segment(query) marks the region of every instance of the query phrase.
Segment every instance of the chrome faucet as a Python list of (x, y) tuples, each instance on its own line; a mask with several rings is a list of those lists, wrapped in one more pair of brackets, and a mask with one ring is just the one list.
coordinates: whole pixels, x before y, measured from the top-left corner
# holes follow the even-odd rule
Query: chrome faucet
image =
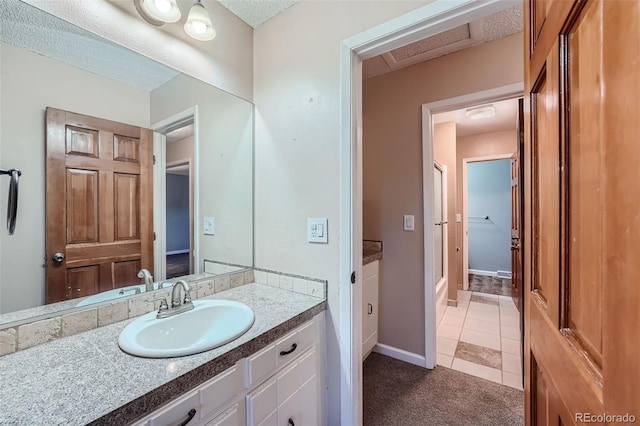
[(146, 288), (146, 292), (152, 291), (154, 290), (153, 283), (153, 277), (150, 272), (146, 269), (142, 269), (138, 272), (137, 277), (142, 279), (143, 277)]
[[(154, 300), (161, 300), (161, 304), (156, 317), (158, 319), (172, 316), (184, 312), (188, 311), (194, 308), (190, 295), (191, 288), (187, 282), (183, 280), (179, 280), (172, 286), (172, 298), (171, 307), (169, 308), (165, 298), (161, 297)], [(184, 291), (184, 299), (181, 303), (181, 287)]]

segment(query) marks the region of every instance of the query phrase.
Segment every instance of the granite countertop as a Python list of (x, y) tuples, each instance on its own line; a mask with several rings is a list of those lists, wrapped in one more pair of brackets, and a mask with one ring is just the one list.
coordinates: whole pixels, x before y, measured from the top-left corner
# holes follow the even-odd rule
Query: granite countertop
[(382, 259), (383, 255), (383, 248), (382, 241), (364, 240), (363, 243), (363, 265)]
[(203, 299), (227, 299), (245, 303), (255, 311), (255, 322), (248, 332), (230, 343), (203, 353), (177, 358), (155, 359), (134, 357), (123, 352), (118, 348), (117, 339), (122, 329), (136, 319), (123, 321), (0, 357), (0, 405), (2, 409), (0, 425), (81, 425), (89, 423), (97, 425), (127, 424), (158, 408), (168, 401), (193, 388), (235, 364), (239, 360), (257, 351), (327, 308), (325, 299), (292, 292), (261, 284), (252, 283), (218, 293)]

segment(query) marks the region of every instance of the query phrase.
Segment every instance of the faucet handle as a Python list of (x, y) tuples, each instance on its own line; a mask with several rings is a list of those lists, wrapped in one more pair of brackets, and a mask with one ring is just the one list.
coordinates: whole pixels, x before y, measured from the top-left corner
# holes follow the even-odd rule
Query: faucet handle
[(158, 312), (166, 311), (169, 309), (166, 297), (158, 297), (153, 299), (154, 302), (159, 300), (161, 301), (159, 310)]

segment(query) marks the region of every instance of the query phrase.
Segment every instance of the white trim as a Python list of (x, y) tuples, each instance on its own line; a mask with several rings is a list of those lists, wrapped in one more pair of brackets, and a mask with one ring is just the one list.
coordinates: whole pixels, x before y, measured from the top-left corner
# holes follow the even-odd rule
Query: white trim
[(497, 272), (495, 271), (489, 271), (472, 269), (468, 269), (468, 273), (471, 274), (485, 276), (493, 277), (497, 277)]
[[(362, 286), (361, 288), (362, 200), (361, 186), (362, 178), (361, 161), (358, 157), (358, 141), (361, 137), (362, 60), (503, 10), (513, 6), (516, 2), (500, 0), (436, 0), (429, 4), (342, 41), (340, 56), (341, 109), (340, 114), (340, 245), (339, 306), (340, 318), (338, 328), (340, 355), (340, 424), (359, 426), (362, 422), (362, 367), (360, 350)], [(351, 285), (350, 279), (352, 270), (357, 273), (356, 285)]]
[[(199, 127), (198, 106), (195, 105), (156, 123), (150, 127), (154, 132), (154, 153), (156, 160), (154, 167), (154, 207), (153, 211), (154, 223), (154, 230), (156, 234), (156, 240), (154, 246), (154, 271), (156, 280), (160, 281), (166, 279), (166, 236), (164, 230), (166, 226), (166, 138), (164, 133), (174, 128), (180, 123), (193, 120), (194, 129), (193, 142), (193, 168), (190, 172), (193, 176), (193, 189), (194, 199), (192, 204), (194, 212), (193, 217), (193, 236), (194, 242), (193, 255), (196, 260), (199, 253), (199, 175), (199, 159), (197, 154), (199, 145)], [(200, 273), (200, 262), (194, 261), (192, 274)]]
[(181, 254), (189, 253), (191, 251), (188, 249), (185, 249), (181, 250), (167, 251), (166, 254), (167, 256)]
[(470, 273), (468, 257), (469, 256), (468, 249), (468, 205), (468, 163), (473, 162), (491, 161), (511, 158), (515, 154), (511, 153), (509, 154), (499, 154), (486, 156), (463, 158), (462, 161), (462, 187), (463, 191), (462, 198), (462, 216), (463, 228), (462, 232), (463, 248), (462, 246), (463, 254), (462, 268), (463, 280), (463, 290), (469, 290), (468, 274)]
[(384, 344), (379, 343), (374, 346), (372, 351), (380, 354), (388, 356), (395, 359), (413, 364), (424, 368), (425, 362), (425, 357), (417, 354), (400, 349)]

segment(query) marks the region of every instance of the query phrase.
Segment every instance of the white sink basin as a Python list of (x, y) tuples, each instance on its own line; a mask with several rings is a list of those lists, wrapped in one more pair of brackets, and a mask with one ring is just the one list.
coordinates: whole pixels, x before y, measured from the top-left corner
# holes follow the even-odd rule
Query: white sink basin
[(252, 309), (243, 303), (226, 300), (196, 300), (192, 310), (161, 319), (156, 318), (157, 311), (153, 311), (138, 318), (128, 325), (120, 334), (118, 343), (122, 350), (133, 355), (152, 358), (163, 358), (189, 355), (209, 350), (227, 343), (244, 334), (253, 324), (255, 317)]

